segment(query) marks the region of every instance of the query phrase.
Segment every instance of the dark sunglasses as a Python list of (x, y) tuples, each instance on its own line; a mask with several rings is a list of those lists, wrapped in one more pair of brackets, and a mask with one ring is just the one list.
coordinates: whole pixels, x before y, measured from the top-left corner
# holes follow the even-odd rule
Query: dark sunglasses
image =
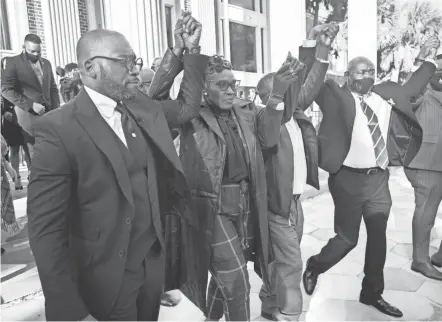
[(235, 93), (237, 91), (240, 85), (240, 80), (235, 80), (231, 81), (223, 80), (216, 81), (214, 80), (210, 81), (210, 80), (207, 82), (215, 82), (216, 85), (223, 91), (224, 91), (228, 90), (229, 86)]
[(134, 59), (128, 58), (118, 58), (103, 56), (94, 56), (88, 59), (91, 60), (98, 58), (110, 60), (124, 65), (128, 72), (134, 72), (134, 68), (136, 72), (140, 72), (143, 66), (143, 59), (141, 58)]

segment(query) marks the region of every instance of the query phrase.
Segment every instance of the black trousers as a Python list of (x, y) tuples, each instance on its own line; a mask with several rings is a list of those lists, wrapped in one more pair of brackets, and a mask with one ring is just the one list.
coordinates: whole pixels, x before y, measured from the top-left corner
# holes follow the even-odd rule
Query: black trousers
[(329, 189), (335, 205), (334, 223), (335, 237), (331, 238), (318, 255), (311, 257), (310, 268), (319, 273), (323, 273), (339, 262), (343, 258), (357, 246), (361, 221), (363, 217), (367, 231), (367, 240), (364, 271), (365, 276), (363, 280), (361, 296), (372, 299), (378, 299), (384, 291), (384, 278), (383, 273), (386, 257), (386, 235), (387, 223), (392, 203), (388, 184), (389, 176), (388, 170), (369, 174), (356, 172), (343, 168), (339, 172), (329, 176)]
[(163, 288), (165, 276), (165, 258), (158, 240), (151, 249), (143, 263), (137, 271), (126, 271), (123, 280), (122, 286), (120, 292), (110, 316), (103, 320), (116, 321), (158, 321), (160, 308), (160, 299), (163, 292)]

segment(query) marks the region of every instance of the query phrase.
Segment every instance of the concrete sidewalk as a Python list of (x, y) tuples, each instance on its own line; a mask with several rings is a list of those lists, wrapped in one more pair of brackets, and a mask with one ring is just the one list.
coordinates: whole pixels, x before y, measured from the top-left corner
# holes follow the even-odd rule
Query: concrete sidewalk
[[(413, 192), (401, 169), (392, 171), (390, 185), (393, 203), (388, 229), (388, 250), (385, 274), (385, 299), (397, 306), (404, 312), (403, 320), (437, 321), (442, 319), (442, 283), (427, 279), (410, 270), (411, 256), (411, 224), (414, 205)], [(360, 304), (358, 298), (362, 279), (366, 237), (365, 228), (361, 227), (360, 239), (359, 245), (342, 261), (321, 277), (316, 291), (312, 297), (304, 295), (304, 312), (300, 320), (311, 321), (384, 321), (390, 319), (375, 310)], [(304, 262), (310, 256), (316, 254), (333, 234), (333, 203), (329, 193), (324, 193), (304, 201), (305, 224), (302, 248)], [(30, 295), (28, 300), (15, 300), (2, 306), (1, 320), (10, 321), (19, 321), (44, 320), (44, 299), (42, 294)], [(161, 307), (160, 321), (204, 321), (204, 316), (184, 297), (179, 306), (172, 308)], [(258, 294), (261, 283), (250, 265), (250, 276), (252, 289), (251, 300), (251, 311), (253, 320), (264, 320), (260, 315), (260, 303)], [(432, 233), (431, 254), (439, 246), (442, 236), (442, 210), (440, 210)], [(323, 183), (328, 175), (322, 175)]]

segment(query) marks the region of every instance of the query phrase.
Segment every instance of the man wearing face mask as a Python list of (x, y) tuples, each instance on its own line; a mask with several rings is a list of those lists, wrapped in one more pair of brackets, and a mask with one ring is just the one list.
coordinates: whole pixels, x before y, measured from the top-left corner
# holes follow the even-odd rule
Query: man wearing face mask
[(8, 63), (2, 77), (1, 91), (3, 96), (13, 104), (14, 104), (18, 123), (22, 128), (25, 141), (28, 147), (32, 162), (34, 139), (34, 132), (33, 125), (37, 118), (47, 112), (60, 107), (60, 98), (50, 62), (41, 57), (41, 41), (40, 37), (34, 34), (28, 34), (25, 38), (23, 48), (23, 54), (9, 58)]
[[(346, 74), (347, 82), (341, 87), (330, 79), (326, 81), (316, 99), (323, 113), (323, 118), (319, 132), (319, 164), (321, 168), (330, 173), (328, 186), (335, 205), (334, 229), (336, 234), (318, 254), (308, 259), (303, 277), (303, 282), (306, 293), (311, 295), (315, 289), (319, 275), (327, 271), (341, 260), (357, 245), (361, 221), (363, 217), (367, 231), (367, 239), (364, 274), (359, 301), (366, 305), (372, 306), (383, 313), (395, 317), (402, 317), (402, 312), (385, 301), (382, 297), (384, 286), (383, 270), (386, 257), (386, 228), (392, 202), (388, 186), (389, 172), (386, 166), (408, 166), (421, 146), (422, 130), (413, 112), (410, 100), (422, 92), (435, 71), (435, 62), (425, 61), (404, 86), (389, 82), (373, 86), (375, 81), (375, 68), (373, 63), (365, 57), (356, 57), (349, 62)], [(432, 49), (439, 47), (439, 40), (434, 37), (428, 40), (422, 48), (418, 58), (423, 61), (428, 58)]]
[(413, 218), (413, 260), (411, 269), (429, 278), (442, 281), (442, 273), (433, 266), (442, 268), (442, 242), (437, 253), (430, 258), (429, 254), (430, 234), (435, 222), (436, 215), (442, 199), (442, 55), (438, 55), (437, 60), (438, 68), (417, 105), (415, 114), (423, 130), (423, 136), (422, 145), (416, 156), (405, 170), (405, 174), (415, 190), (415, 202), (416, 206)]

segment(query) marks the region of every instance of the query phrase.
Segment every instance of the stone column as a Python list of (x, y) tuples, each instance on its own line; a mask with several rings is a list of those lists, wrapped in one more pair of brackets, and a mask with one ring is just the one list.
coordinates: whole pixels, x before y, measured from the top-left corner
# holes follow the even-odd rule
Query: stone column
[(376, 66), (377, 62), (377, 2), (374, 0), (348, 0), (348, 61), (358, 56), (363, 56), (369, 58)]
[(306, 21), (305, 0), (270, 0), (268, 4), (269, 33), (270, 37), (269, 46), (269, 52), (271, 59), (270, 67), (271, 71), (275, 71), (284, 61), (289, 50), (294, 56), (298, 57), (298, 47), (302, 44), (306, 37)]

